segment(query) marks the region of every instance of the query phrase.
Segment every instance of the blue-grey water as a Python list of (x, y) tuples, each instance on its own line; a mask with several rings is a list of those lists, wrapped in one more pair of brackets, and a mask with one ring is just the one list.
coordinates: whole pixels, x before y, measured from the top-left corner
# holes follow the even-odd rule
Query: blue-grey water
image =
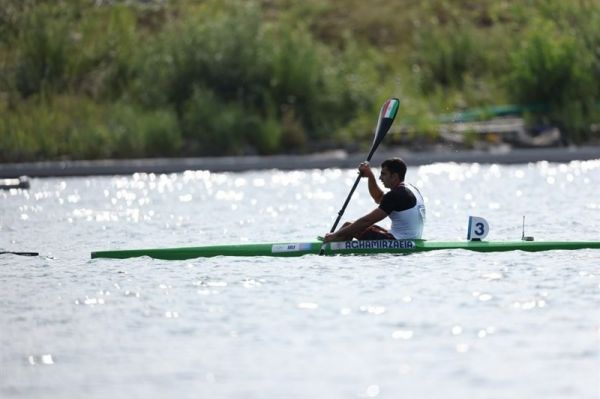
[[(90, 259), (90, 251), (104, 249), (185, 246), (224, 243), (312, 240), (329, 229), (355, 178), (355, 170), (326, 170), (213, 173), (197, 171), (168, 175), (137, 174), (133, 176), (32, 179), (31, 189), (0, 192), (0, 250), (40, 251), (41, 257), (0, 256), (0, 398), (575, 398), (600, 397), (600, 250), (488, 253), (444, 251), (404, 256), (265, 258), (220, 258), (168, 261), (141, 258), (125, 260)], [(526, 218), (526, 234), (541, 240), (600, 240), (600, 160), (565, 164), (542, 163), (518, 165), (439, 164), (410, 168), (407, 179), (417, 185), (425, 196), (428, 210), (425, 238), (439, 240), (464, 240), (468, 215), (484, 216), (491, 225), (490, 240), (520, 240), (523, 214)], [(374, 208), (363, 181), (349, 205), (343, 220), (355, 218)]]

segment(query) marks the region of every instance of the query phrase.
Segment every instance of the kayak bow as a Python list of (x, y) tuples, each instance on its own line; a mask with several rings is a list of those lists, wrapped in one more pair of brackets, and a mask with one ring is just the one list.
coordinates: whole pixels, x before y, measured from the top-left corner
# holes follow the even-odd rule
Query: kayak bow
[(478, 241), (455, 241), (399, 240), (378, 240), (358, 241), (351, 241), (326, 243), (318, 242), (269, 243), (255, 244), (223, 245), (192, 247), (149, 249), (119, 250), (96, 251), (91, 253), (91, 258), (128, 258), (146, 256), (157, 259), (172, 260), (183, 260), (204, 257), (227, 256), (240, 256), (247, 257), (258, 256), (281, 257), (294, 257), (306, 255), (318, 255), (323, 245), (325, 250), (324, 255), (358, 255), (381, 254), (404, 254), (440, 250), (465, 250), (483, 252), (526, 251), (531, 252), (559, 250), (600, 249), (600, 241), (508, 241), (500, 242)]

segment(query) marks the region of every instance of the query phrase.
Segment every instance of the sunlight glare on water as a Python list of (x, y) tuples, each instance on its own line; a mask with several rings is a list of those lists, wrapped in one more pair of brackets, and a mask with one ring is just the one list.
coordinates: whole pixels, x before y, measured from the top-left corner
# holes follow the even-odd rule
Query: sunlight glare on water
[[(32, 179), (30, 190), (0, 191), (0, 247), (10, 251), (40, 251), (40, 258), (0, 255), (0, 280), (5, 288), (0, 292), (0, 397), (5, 398), (59, 398), (84, 396), (88, 398), (200, 398), (362, 398), (433, 397), (456, 398), (595, 398), (598, 394), (600, 255), (593, 250), (534, 253), (510, 252), (489, 254), (460, 251), (441, 251), (405, 256), (381, 255), (374, 256), (275, 258), (217, 258), (168, 261), (139, 258), (122, 260), (90, 259), (90, 251), (103, 249), (175, 247), (247, 242), (309, 242), (329, 230), (354, 181), (357, 170), (333, 169), (320, 170), (217, 173), (190, 171), (179, 174), (136, 173), (130, 176)], [(468, 215), (484, 216), (492, 226), (488, 240), (519, 240), (522, 234), (522, 220), (526, 215), (526, 234), (541, 240), (600, 240), (600, 160), (562, 164), (544, 162), (510, 166), (442, 163), (410, 168), (406, 177), (422, 191), (428, 208), (424, 237), (433, 240), (465, 240)], [(363, 180), (354, 195), (342, 220), (356, 219), (375, 207)]]

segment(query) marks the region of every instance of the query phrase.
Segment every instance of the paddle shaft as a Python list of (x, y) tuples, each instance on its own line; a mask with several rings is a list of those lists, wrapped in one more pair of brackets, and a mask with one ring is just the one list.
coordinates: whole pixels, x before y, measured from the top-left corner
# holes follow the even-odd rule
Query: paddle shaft
[[(334, 232), (342, 217), (349, 203), (351, 198), (359, 183), (362, 176), (359, 171), (359, 174), (352, 187), (342, 207), (338, 213), (338, 215), (330, 231), (330, 234)], [(375, 145), (366, 161), (369, 162), (375, 149), (377, 145)]]
[(341, 219), (350, 200), (361, 178), (360, 174), (354, 183), (354, 184), (351, 190), (342, 207), (338, 213), (338, 215), (330, 231), (330, 234), (334, 232)]

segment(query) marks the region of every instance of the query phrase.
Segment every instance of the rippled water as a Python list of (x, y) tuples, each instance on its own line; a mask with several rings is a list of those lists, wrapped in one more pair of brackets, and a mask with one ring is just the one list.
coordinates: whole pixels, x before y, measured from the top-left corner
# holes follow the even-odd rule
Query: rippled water
[[(89, 260), (89, 252), (101, 249), (197, 245), (221, 243), (311, 240), (329, 230), (357, 172), (333, 169), (321, 171), (223, 173), (189, 172), (182, 174), (33, 180), (30, 191), (0, 192), (0, 249), (41, 252), (37, 259), (0, 254), (0, 397), (5, 398), (338, 398), (367, 397), (390, 398), (597, 398), (600, 394), (600, 252), (595, 250), (484, 254), (456, 250), (402, 256), (267, 258), (218, 258), (183, 261), (161, 261), (144, 258), (125, 260)], [(425, 238), (440, 240), (464, 239), (468, 215), (485, 216), (491, 225), (490, 240), (520, 239), (522, 216), (527, 215), (526, 233), (540, 239), (600, 239), (600, 160), (565, 164), (541, 163), (515, 166), (438, 164), (409, 169), (408, 179), (420, 187), (429, 209)], [(353, 197), (344, 219), (358, 217), (373, 207), (363, 182)]]

